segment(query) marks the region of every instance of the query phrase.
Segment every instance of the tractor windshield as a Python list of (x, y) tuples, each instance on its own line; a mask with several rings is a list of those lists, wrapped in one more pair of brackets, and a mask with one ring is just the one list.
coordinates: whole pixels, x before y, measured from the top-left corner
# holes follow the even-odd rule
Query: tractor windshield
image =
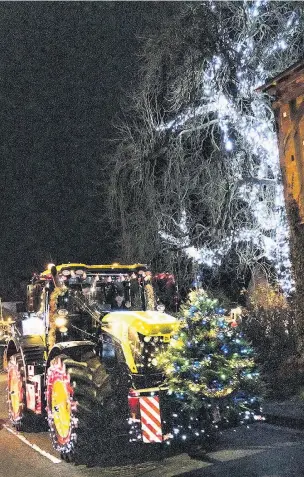
[(130, 273), (100, 273), (74, 272), (70, 270), (66, 274), (63, 272), (60, 278), (68, 289), (67, 297), (74, 298), (74, 301), (84, 302), (98, 312), (105, 312), (119, 310), (143, 311), (148, 310), (155, 310), (158, 305), (163, 305), (164, 309), (170, 310), (174, 301), (175, 286), (173, 280), (170, 287), (167, 281), (161, 278), (152, 277), (151, 272), (141, 270)]
[(116, 310), (138, 310), (155, 309), (155, 300), (153, 287), (146, 282), (145, 284), (142, 276), (134, 273), (130, 275), (114, 274), (103, 274), (87, 275), (81, 279), (78, 277), (70, 277), (64, 282), (69, 290), (69, 295), (85, 302), (89, 305), (94, 307), (97, 312), (106, 312)]

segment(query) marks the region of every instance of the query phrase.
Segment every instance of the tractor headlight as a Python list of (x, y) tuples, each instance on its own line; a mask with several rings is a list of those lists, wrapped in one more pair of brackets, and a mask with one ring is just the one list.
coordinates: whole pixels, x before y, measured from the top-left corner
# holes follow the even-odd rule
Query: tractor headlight
[(55, 325), (59, 328), (61, 328), (66, 327), (67, 321), (67, 319), (63, 316), (58, 316), (55, 320)]

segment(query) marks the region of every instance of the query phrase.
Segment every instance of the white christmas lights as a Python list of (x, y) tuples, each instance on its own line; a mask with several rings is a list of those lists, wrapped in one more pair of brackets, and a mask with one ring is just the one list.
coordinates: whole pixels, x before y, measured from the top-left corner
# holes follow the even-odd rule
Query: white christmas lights
[[(236, 68), (233, 95), (226, 84), (232, 79), (225, 73), (229, 67), (226, 56), (217, 53), (209, 61), (205, 61), (201, 76), (200, 102), (194, 107), (189, 108), (173, 120), (158, 125), (157, 130), (170, 130), (177, 133), (180, 138), (196, 129), (210, 128), (216, 125), (221, 134), (218, 147), (224, 146), (225, 159), (233, 171), (240, 199), (246, 201), (255, 221), (250, 229), (247, 224), (234, 235), (229, 234), (216, 245), (206, 246), (197, 249), (192, 245), (187, 228), (187, 213), (183, 209), (180, 224), (176, 224), (177, 235), (161, 230), (160, 234), (164, 241), (183, 247), (188, 255), (198, 263), (203, 263), (209, 266), (219, 265), (230, 246), (244, 241), (253, 244), (261, 251), (260, 256), (264, 256), (274, 264), (282, 290), (288, 295), (292, 290), (291, 267), (289, 256), (289, 234), (284, 203), (283, 188), (281, 182), (276, 134), (274, 130), (274, 120), (269, 105), (255, 92), (256, 88), (278, 72), (279, 63), (289, 67), (288, 61), (294, 61), (297, 52), (293, 52), (289, 59), (286, 53), (292, 49), (296, 38), (299, 33), (299, 20), (295, 11), (285, 11), (287, 29), (277, 31), (275, 39), (266, 21), (263, 25), (263, 15), (269, 4), (265, 1), (248, 2), (244, 1), (242, 6), (246, 19), (238, 36), (234, 43), (229, 45), (229, 50), (238, 52), (238, 62)], [(246, 176), (241, 171), (246, 161), (249, 161), (253, 169)], [(213, 2), (209, 2), (209, 6), (213, 11), (219, 7)], [(267, 33), (263, 39), (259, 34), (264, 28)]]

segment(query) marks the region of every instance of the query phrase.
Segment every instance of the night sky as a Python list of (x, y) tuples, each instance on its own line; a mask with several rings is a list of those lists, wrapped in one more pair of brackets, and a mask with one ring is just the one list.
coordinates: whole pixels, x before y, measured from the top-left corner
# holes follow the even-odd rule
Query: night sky
[(125, 94), (136, 82), (138, 75), (139, 34), (155, 31), (167, 7), (165, 2), (1, 2), (0, 7), (0, 116), (0, 152), (1, 168), (0, 183), (1, 189), (0, 296), (7, 300), (19, 297), (19, 282), (33, 271), (41, 271), (48, 262), (84, 261), (89, 263), (115, 261), (115, 251), (112, 245), (111, 229), (103, 220), (105, 206), (93, 181), (106, 181), (105, 169), (108, 154), (116, 134), (112, 123), (121, 114), (120, 105)]

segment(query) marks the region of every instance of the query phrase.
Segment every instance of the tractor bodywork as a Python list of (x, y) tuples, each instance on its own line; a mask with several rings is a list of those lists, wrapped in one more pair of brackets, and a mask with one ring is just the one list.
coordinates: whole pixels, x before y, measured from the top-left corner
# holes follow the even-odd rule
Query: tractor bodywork
[(144, 264), (122, 265), (118, 264), (106, 265), (64, 264), (49, 269), (33, 278), (28, 287), (27, 306), (28, 311), (14, 326), (14, 333), (7, 346), (8, 370), (8, 396), (10, 417), (13, 424), (20, 429), (25, 428), (28, 419), (35, 417), (47, 418), (54, 447), (70, 458), (82, 449), (82, 435), (99, 434), (98, 425), (103, 428), (106, 415), (108, 420), (107, 424), (112, 433), (124, 433), (130, 442), (162, 442), (166, 437), (163, 432), (159, 395), (164, 379), (157, 366), (157, 356), (168, 344), (178, 325), (177, 320), (166, 312), (155, 291), (162, 289), (163, 296), (167, 289), (167, 301), (174, 303), (174, 282), (171, 275), (167, 285), (156, 283)]

